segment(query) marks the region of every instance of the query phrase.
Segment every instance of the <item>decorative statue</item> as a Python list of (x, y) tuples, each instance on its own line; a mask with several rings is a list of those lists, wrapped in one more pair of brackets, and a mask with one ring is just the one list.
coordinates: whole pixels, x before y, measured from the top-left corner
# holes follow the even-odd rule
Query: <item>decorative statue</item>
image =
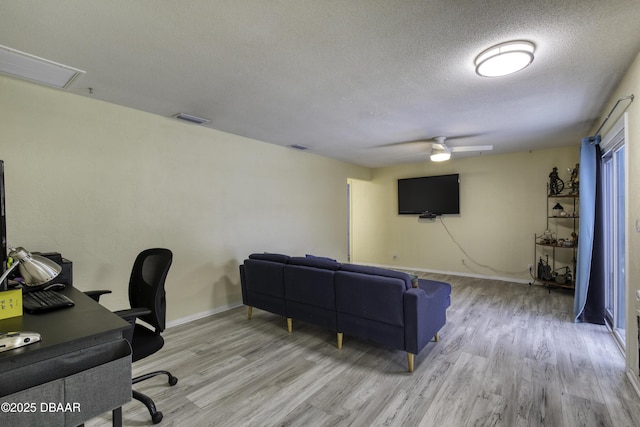
[(570, 171), (571, 173), (570, 179), (569, 186), (571, 189), (571, 194), (573, 194), (577, 195), (579, 192), (579, 163), (577, 163), (574, 169)]
[(558, 195), (563, 191), (564, 187), (564, 182), (559, 178), (558, 173), (557, 167), (554, 167), (552, 171), (549, 175), (550, 182), (549, 183), (549, 195)]

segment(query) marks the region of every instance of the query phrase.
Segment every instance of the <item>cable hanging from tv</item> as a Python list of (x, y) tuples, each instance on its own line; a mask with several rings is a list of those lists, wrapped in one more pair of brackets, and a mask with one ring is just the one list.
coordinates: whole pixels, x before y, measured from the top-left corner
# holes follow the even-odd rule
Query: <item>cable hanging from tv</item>
[(447, 233), (453, 242), (468, 259), (474, 264), (480, 267), (485, 268), (495, 273), (517, 275), (515, 274), (520, 274), (525, 272), (528, 270), (514, 271), (505, 271), (496, 269), (488, 265), (480, 263), (468, 254), (462, 246), (454, 237), (450, 231), (447, 227), (443, 219), (440, 217), (440, 222)]

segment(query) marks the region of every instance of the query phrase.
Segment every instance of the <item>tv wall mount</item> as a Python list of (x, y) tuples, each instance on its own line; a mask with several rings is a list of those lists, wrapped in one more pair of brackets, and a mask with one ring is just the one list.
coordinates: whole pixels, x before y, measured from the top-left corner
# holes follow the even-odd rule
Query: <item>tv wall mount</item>
[(427, 211), (419, 215), (419, 218), (422, 219), (434, 219), (439, 215), (434, 213)]

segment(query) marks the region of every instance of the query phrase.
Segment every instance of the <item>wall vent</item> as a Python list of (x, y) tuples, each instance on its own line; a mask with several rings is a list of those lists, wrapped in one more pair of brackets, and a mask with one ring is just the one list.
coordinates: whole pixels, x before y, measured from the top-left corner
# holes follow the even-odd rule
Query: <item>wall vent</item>
[(303, 145), (297, 144), (292, 144), (294, 145), (290, 145), (290, 149), (291, 148), (299, 150), (306, 150), (310, 147), (307, 147)]
[(186, 121), (197, 124), (205, 124), (211, 122), (209, 121), (211, 120), (184, 113), (179, 113), (172, 116), (173, 117), (181, 120)]

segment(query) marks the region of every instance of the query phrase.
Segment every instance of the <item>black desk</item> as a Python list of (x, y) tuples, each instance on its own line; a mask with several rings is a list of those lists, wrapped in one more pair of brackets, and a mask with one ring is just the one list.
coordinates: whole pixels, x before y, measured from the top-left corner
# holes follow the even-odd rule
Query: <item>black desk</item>
[(0, 353), (0, 406), (0, 425), (25, 426), (45, 425), (50, 426), (65, 425), (76, 426), (106, 411), (114, 410), (114, 425), (121, 425), (121, 406), (131, 399), (131, 364), (130, 347), (123, 337), (123, 331), (128, 328), (129, 324), (73, 287), (69, 287), (63, 292), (75, 302), (75, 307), (34, 315), (25, 312), (21, 317), (0, 320), (0, 331), (33, 331), (41, 334), (41, 341), (21, 348)]

